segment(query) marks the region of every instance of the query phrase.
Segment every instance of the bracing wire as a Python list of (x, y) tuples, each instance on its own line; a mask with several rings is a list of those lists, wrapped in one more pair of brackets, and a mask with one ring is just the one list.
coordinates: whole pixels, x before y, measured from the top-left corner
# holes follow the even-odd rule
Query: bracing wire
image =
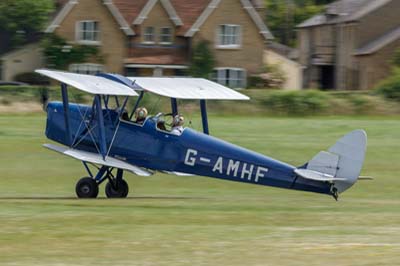
[[(100, 150), (96, 143), (95, 139), (91, 132), (92, 131), (91, 128), (90, 129), (86, 123), (85, 122), (85, 126), (88, 131), (87, 132), (77, 143), (77, 144), (72, 147), (77, 147), (80, 142), (88, 135), (86, 134), (90, 134), (91, 139), (94, 144), (96, 149), (99, 154), (101, 154)], [(82, 120), (83, 121), (85, 120), (85, 116), (83, 116), (83, 115), (79, 107), (78, 106), (78, 110)], [(77, 101), (75, 95), (71, 92), (72, 98), (73, 98), (76, 103)], [(98, 126), (94, 126), (92, 129), (96, 128)]]

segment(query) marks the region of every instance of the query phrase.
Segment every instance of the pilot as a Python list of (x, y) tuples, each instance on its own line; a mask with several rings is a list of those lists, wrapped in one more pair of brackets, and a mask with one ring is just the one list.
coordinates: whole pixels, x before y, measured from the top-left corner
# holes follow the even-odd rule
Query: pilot
[(147, 118), (148, 112), (146, 108), (145, 107), (142, 107), (138, 108), (135, 112), (135, 123), (142, 124), (143, 124), (146, 118)]
[(177, 135), (181, 135), (184, 129), (183, 126), (184, 122), (184, 118), (183, 116), (178, 114), (179, 115), (175, 115), (173, 121), (171, 131), (172, 134)]

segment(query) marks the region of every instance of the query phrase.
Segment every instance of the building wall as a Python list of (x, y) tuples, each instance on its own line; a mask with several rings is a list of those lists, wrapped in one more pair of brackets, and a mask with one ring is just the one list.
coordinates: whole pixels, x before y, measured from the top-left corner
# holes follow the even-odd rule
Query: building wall
[(282, 88), (288, 90), (299, 90), (302, 88), (303, 80), (302, 66), (297, 62), (291, 60), (271, 50), (264, 50), (264, 62), (267, 64), (278, 65), (285, 74), (286, 80)]
[[(76, 39), (76, 22), (83, 20), (94, 20), (99, 22), (100, 34), (100, 52), (104, 59), (105, 70), (109, 72), (123, 73), (123, 60), (126, 56), (128, 52), (127, 41), (128, 40), (124, 32), (121, 30), (119, 25), (107, 8), (107, 7), (102, 4), (102, 1), (96, 0), (85, 0), (83, 1), (79, 1), (65, 18), (61, 24), (55, 31), (56, 34), (67, 39), (70, 43), (75, 43)], [(99, 63), (94, 59), (89, 59), (87, 63)]]
[(336, 52), (336, 89), (341, 90), (354, 90), (359, 88), (358, 79), (358, 70), (359, 68), (357, 59), (353, 56), (356, 48), (356, 43), (355, 43), (358, 24), (351, 23), (349, 24), (341, 24), (335, 27), (337, 31)]
[[(299, 62), (306, 67), (304, 71), (304, 87), (315, 87), (320, 79), (320, 73), (317, 66), (311, 62), (313, 55), (330, 53), (328, 48), (323, 48), (323, 52), (319, 51), (318, 46), (322, 45), (329, 44), (328, 32), (332, 36), (332, 40), (334, 45), (332, 61), (335, 66), (335, 88), (341, 90), (350, 90), (371, 88), (372, 84), (376, 84), (376, 81), (384, 77), (388, 70), (388, 66), (387, 62), (393, 54), (396, 47), (389, 46), (383, 49), (375, 55), (359, 57), (354, 56), (355, 50), (376, 39), (385, 33), (399, 26), (398, 11), (400, 8), (400, 1), (393, 0), (387, 4), (362, 17), (359, 21), (352, 23), (344, 23), (337, 25), (325, 25), (299, 29), (299, 47), (300, 57)], [(329, 56), (324, 55), (323, 65), (329, 63)]]
[(360, 89), (372, 89), (383, 79), (390, 75), (391, 69), (392, 68), (391, 61), (396, 51), (400, 46), (400, 39), (399, 39), (375, 53), (370, 55), (360, 56), (358, 58), (360, 69), (360, 82)]
[(309, 64), (309, 59), (311, 55), (310, 53), (311, 51), (311, 33), (309, 28), (303, 28), (297, 30), (298, 47), (299, 51), (299, 63), (304, 66), (308, 66)]
[(1, 79), (7, 81), (12, 81), (17, 74), (28, 72), (32, 72), (36, 69), (44, 66), (44, 60), (42, 54), (42, 50), (39, 43), (28, 45), (23, 47), (5, 55), (0, 58), (2, 65), (1, 69), (2, 69)]
[[(259, 73), (263, 66), (264, 39), (260, 33), (258, 28), (241, 4), (240, 0), (222, 0), (217, 8), (208, 18), (197, 33), (194, 36), (192, 41), (193, 45), (202, 40), (206, 40), (210, 42), (213, 54), (215, 55), (217, 67), (233, 67), (246, 69), (248, 74)], [(242, 36), (241, 41), (241, 47), (237, 49), (220, 49), (216, 47), (217, 27), (222, 24), (234, 24), (241, 25), (241, 32)]]
[(158, 1), (153, 8), (149, 13), (147, 17), (140, 26), (136, 27), (137, 28), (136, 32), (137, 36), (134, 37), (134, 42), (137, 43), (142, 43), (143, 41), (143, 32), (145, 28), (151, 26), (155, 27), (156, 41), (156, 46), (159, 41), (159, 39), (160, 31), (161, 27), (170, 27), (173, 31), (172, 36), (173, 34), (173, 43), (180, 42), (180, 38), (175, 38), (175, 30), (176, 30), (175, 26), (169, 17), (169, 16), (165, 9), (160, 2), (161, 1)]
[(399, 19), (400, 1), (396, 0), (392, 0), (392, 1), (368, 14), (363, 17), (359, 20), (359, 25), (357, 28), (357, 33), (356, 46), (361, 47), (385, 33), (393, 29), (398, 27), (400, 24)]

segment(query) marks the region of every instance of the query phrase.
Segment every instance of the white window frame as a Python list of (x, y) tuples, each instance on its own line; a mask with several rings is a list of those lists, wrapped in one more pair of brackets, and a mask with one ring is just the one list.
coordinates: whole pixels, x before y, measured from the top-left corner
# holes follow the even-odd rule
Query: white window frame
[[(237, 49), (241, 48), (242, 42), (242, 29), (241, 25), (233, 24), (221, 24), (217, 26), (216, 41), (216, 47), (220, 49)], [(228, 32), (223, 32), (223, 27), (225, 27)], [(236, 33), (235, 35), (233, 29), (236, 29)], [(234, 38), (236, 38), (236, 41), (234, 41)]]
[[(100, 29), (99, 25), (100, 25), (99, 21), (93, 20), (80, 20), (82, 21), (77, 21), (75, 27), (75, 37), (77, 42), (81, 44), (92, 45), (98, 45), (101, 43), (100, 38)], [(92, 34), (95, 33), (97, 34), (97, 39), (91, 40), (87, 40), (83, 39), (83, 33), (85, 32), (82, 28), (81, 25), (85, 24), (83, 23), (96, 23), (97, 25), (97, 30), (91, 30)], [(91, 31), (86, 30), (86, 32), (90, 32)]]
[[(172, 27), (162, 27), (160, 28), (159, 37), (159, 44), (164, 45), (169, 45), (173, 43), (173, 31)], [(162, 41), (162, 38), (165, 36), (169, 36), (170, 40), (171, 41), (167, 42)], [(168, 35), (163, 33), (163, 29), (168, 29), (170, 30), (170, 34)]]
[(94, 75), (98, 73), (105, 72), (105, 70), (104, 66), (100, 64), (90, 63), (80, 63), (78, 64), (70, 64), (69, 67), (69, 71), (74, 73), (85, 74)]
[[(149, 26), (144, 28), (143, 37), (142, 43), (145, 44), (154, 44), (156, 41), (156, 32), (155, 27), (151, 26)], [(146, 36), (152, 36), (153, 41), (148, 41), (146, 40)], [(152, 34), (149, 34), (146, 30), (151, 28), (152, 30)]]
[[(213, 79), (213, 80), (222, 85), (237, 89), (245, 88), (247, 85), (247, 72), (246, 70), (242, 68), (230, 67), (218, 67), (213, 70), (217, 72), (215, 73), (214, 71)], [(242, 78), (237, 77), (238, 72), (242, 72)], [(236, 78), (232, 78), (232, 74), (236, 73)], [(226, 77), (227, 71), (231, 72), (229, 73), (229, 78)]]

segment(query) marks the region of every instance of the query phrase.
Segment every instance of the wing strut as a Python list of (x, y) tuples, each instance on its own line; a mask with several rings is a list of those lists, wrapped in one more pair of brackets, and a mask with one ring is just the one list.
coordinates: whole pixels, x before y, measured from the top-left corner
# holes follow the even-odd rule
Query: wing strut
[(95, 102), (98, 119), (99, 131), (99, 139), (100, 151), (103, 158), (104, 159), (105, 159), (107, 151), (106, 143), (105, 130), (104, 123), (104, 119), (101, 104), (101, 100), (100, 95), (95, 95)]
[(66, 132), (65, 131), (66, 137), (66, 142), (68, 146), (71, 146), (72, 144), (72, 135), (70, 127), (70, 121), (69, 116), (70, 118), (69, 107), (69, 102), (68, 95), (67, 86), (65, 83), (61, 83), (61, 89), (62, 97), (64, 112), (64, 116)]
[(131, 115), (130, 113), (129, 119), (131, 120), (133, 116), (134, 115), (137, 108), (138, 108), (139, 104), (141, 101), (144, 95), (144, 91), (142, 90), (140, 93), (138, 98), (133, 109), (132, 110)]
[(177, 99), (175, 98), (171, 98), (171, 107), (173, 116), (177, 115), (178, 114), (178, 110)]
[(204, 100), (200, 100), (201, 114), (202, 117), (203, 131), (205, 134), (209, 135), (208, 119), (207, 115), (206, 100), (202, 99)]

